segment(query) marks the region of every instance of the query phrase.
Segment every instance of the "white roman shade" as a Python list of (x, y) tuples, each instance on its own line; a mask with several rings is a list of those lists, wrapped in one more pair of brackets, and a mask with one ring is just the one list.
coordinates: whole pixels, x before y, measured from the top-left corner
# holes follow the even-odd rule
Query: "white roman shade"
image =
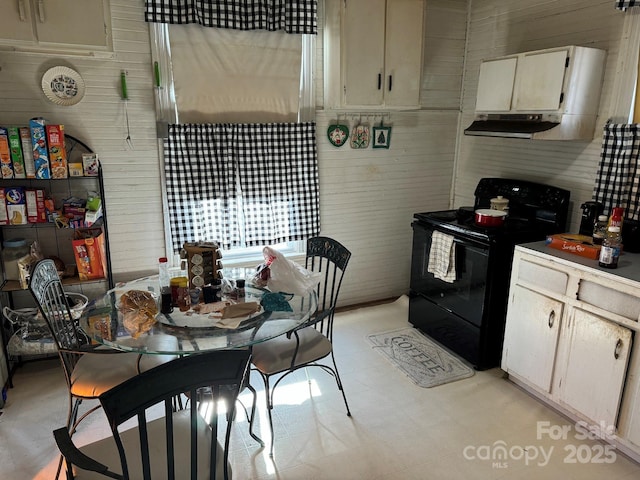
[(245, 31), (202, 27), (198, 25), (169, 25), (169, 33), (172, 67), (176, 102), (180, 123), (265, 123), (294, 122), (298, 119), (302, 47), (302, 35), (287, 34), (283, 32)]

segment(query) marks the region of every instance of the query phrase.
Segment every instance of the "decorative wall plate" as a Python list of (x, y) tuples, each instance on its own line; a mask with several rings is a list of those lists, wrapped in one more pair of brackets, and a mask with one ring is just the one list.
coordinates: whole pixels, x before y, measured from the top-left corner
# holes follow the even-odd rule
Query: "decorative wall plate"
[(85, 84), (79, 73), (68, 67), (62, 66), (58, 66), (50, 69), (45, 72), (42, 78), (42, 89), (45, 95), (52, 103), (63, 106), (68, 106), (76, 104), (83, 98), (85, 91)]

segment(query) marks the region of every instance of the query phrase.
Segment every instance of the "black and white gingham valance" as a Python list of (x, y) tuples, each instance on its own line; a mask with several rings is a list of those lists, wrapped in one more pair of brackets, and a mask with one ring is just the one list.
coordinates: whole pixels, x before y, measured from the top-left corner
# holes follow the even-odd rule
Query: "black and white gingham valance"
[(241, 240), (244, 235), (246, 246), (261, 246), (305, 239), (319, 234), (319, 192), (315, 122), (301, 123), (247, 124), (186, 124), (170, 125), (168, 138), (164, 139), (165, 172), (170, 225), (174, 250), (178, 251), (185, 241), (216, 241), (225, 249), (242, 246)]
[(145, 18), (147, 22), (176, 24), (188, 24), (193, 23), (208, 27), (226, 28), (242, 30), (255, 30), (260, 29), (270, 31), (282, 30), (292, 34), (317, 34), (317, 0), (145, 0)]
[(639, 166), (640, 146), (640, 124), (616, 124), (608, 123), (604, 128), (603, 145), (596, 180), (593, 199), (603, 204), (605, 214), (611, 214), (613, 207), (620, 206), (625, 208), (625, 218), (633, 220), (640, 220), (640, 190), (639, 186), (640, 176)]
[(640, 6), (640, 0), (615, 0), (615, 8), (621, 10), (625, 10), (630, 7), (633, 7)]

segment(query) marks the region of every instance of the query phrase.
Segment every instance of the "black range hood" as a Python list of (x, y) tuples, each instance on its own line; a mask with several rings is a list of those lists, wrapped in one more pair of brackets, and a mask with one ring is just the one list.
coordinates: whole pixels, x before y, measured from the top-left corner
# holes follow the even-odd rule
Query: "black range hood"
[(465, 135), (518, 138), (529, 139), (535, 138), (535, 134), (541, 132), (545, 132), (557, 127), (561, 123), (554, 121), (545, 121), (538, 115), (492, 115), (478, 118), (464, 131)]

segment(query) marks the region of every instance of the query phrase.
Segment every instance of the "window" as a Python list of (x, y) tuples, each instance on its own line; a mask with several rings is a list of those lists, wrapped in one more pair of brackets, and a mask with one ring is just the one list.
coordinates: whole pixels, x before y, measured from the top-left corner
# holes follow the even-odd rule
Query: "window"
[[(160, 77), (157, 81), (157, 107), (159, 124), (184, 123), (260, 122), (307, 121), (314, 118), (315, 112), (312, 69), (315, 37), (311, 35), (291, 35), (269, 32), (243, 32), (206, 28), (195, 25), (179, 25), (151, 24), (153, 51)], [(239, 245), (223, 251), (225, 263), (252, 261), (262, 258), (262, 247), (247, 247), (244, 219), (239, 215), (238, 224)], [(257, 75), (245, 67), (247, 62), (237, 62), (247, 50), (255, 52), (256, 44), (264, 47), (260, 54), (251, 53), (252, 57), (261, 59), (261, 65), (278, 65), (271, 69), (272, 80), (264, 82), (264, 68)], [(167, 252), (176, 251), (180, 248), (172, 237), (168, 210), (167, 193), (165, 187), (165, 233)], [(285, 254), (304, 253), (304, 240), (280, 243), (274, 246)], [(225, 77), (230, 62), (242, 70)], [(243, 193), (237, 189), (236, 202), (242, 212)], [(242, 92), (260, 92), (253, 97), (259, 101), (258, 106), (252, 106), (252, 98)], [(292, 72), (292, 66), (296, 70), (293, 84), (291, 72), (282, 79), (282, 71)], [(242, 86), (234, 95), (228, 87), (233, 84)], [(275, 90), (288, 82), (289, 86), (279, 93)], [(225, 92), (221, 95), (210, 95), (213, 90)], [(211, 203), (214, 210), (220, 207), (215, 201)], [(198, 88), (205, 94), (193, 94)], [(210, 231), (208, 239), (217, 238)], [(264, 104), (263, 99), (269, 99), (271, 104)], [(234, 112), (233, 105), (241, 106)], [(271, 108), (272, 113), (263, 113)]]

